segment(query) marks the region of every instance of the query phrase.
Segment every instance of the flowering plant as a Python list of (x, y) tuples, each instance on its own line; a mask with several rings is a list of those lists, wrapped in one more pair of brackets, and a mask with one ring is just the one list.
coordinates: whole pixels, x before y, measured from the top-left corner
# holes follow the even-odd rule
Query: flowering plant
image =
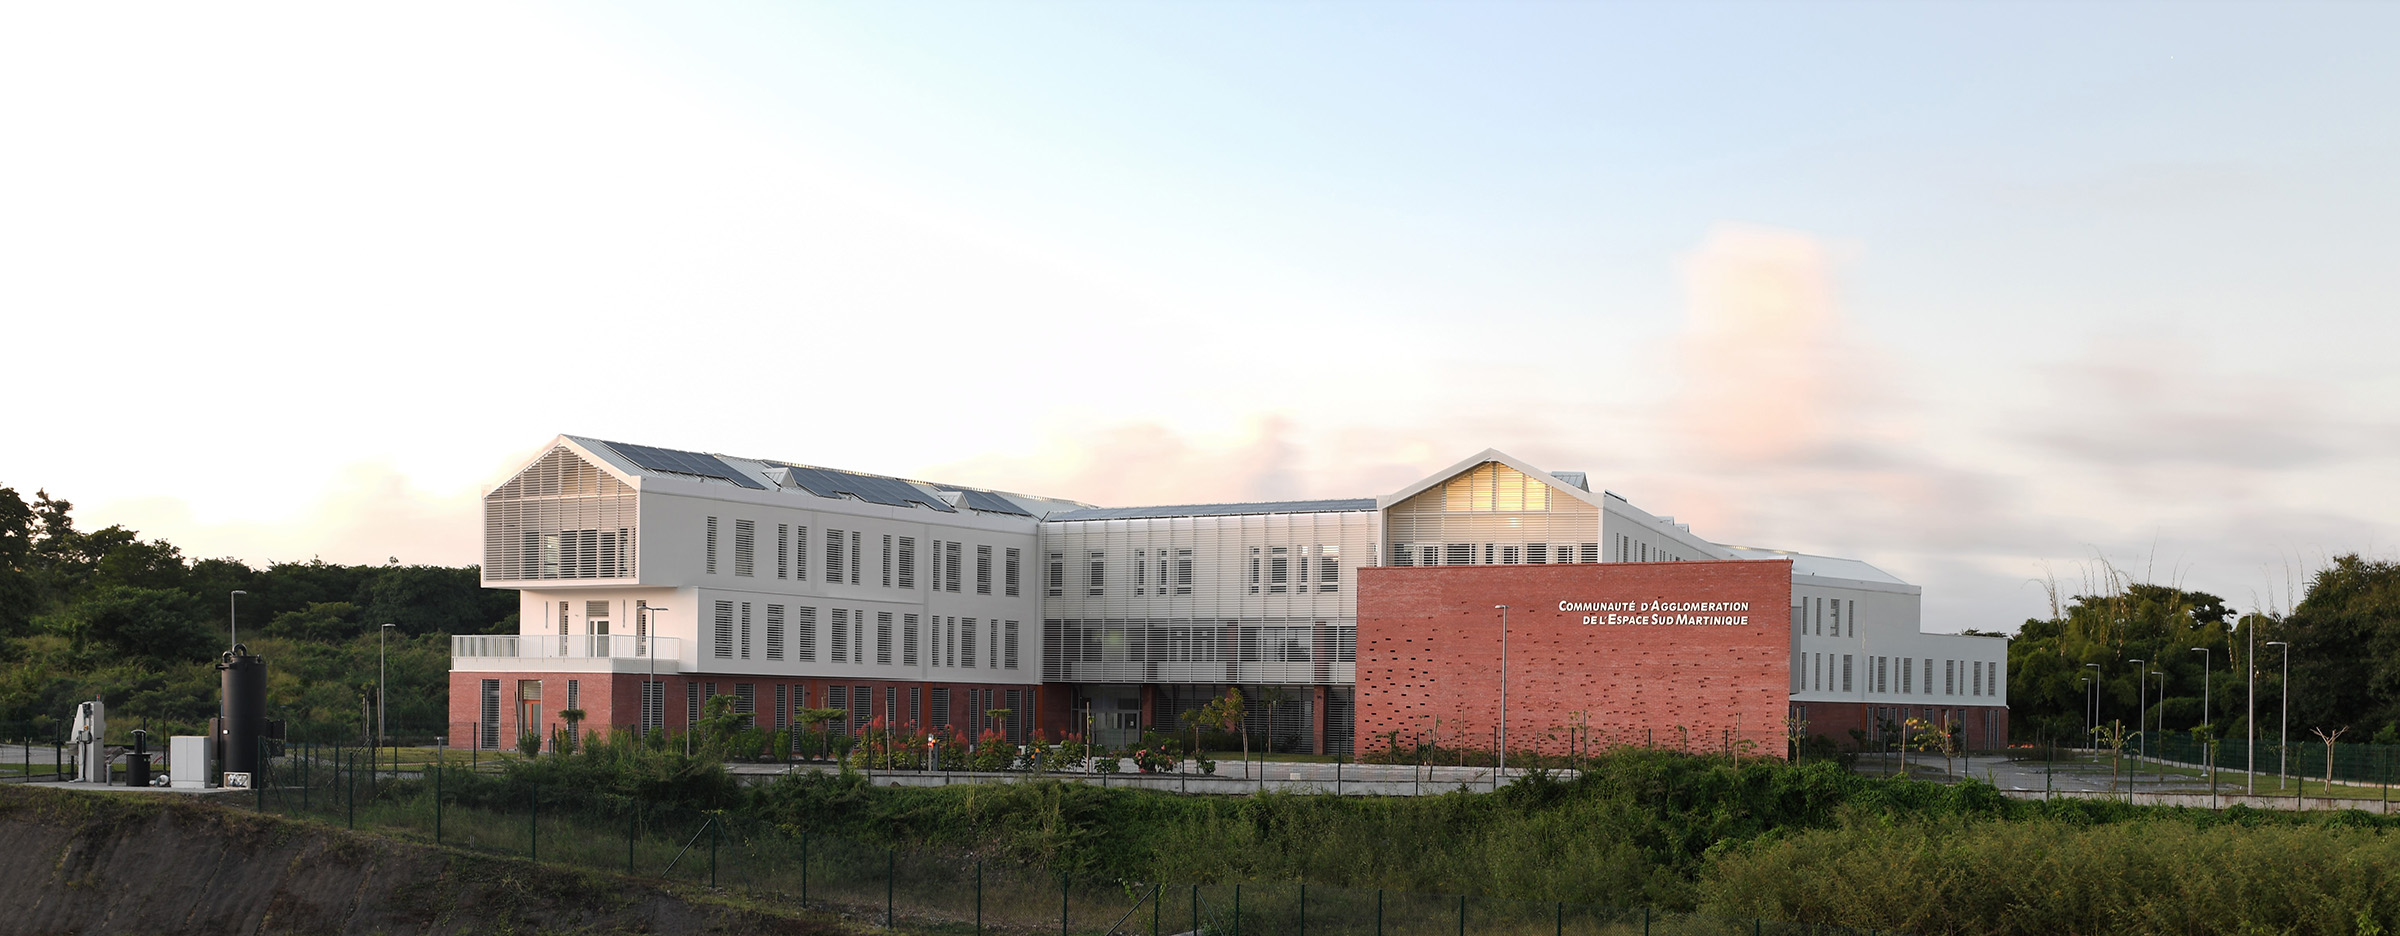
[(1132, 757), (1135, 767), (1142, 773), (1156, 773), (1171, 772), (1176, 769), (1179, 760), (1171, 753), (1161, 748), (1145, 748), (1134, 751)]

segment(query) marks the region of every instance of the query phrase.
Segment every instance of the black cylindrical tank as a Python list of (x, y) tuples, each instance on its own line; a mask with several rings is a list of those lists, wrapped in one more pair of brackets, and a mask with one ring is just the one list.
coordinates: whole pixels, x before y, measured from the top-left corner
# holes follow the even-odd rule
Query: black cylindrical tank
[(248, 654), (245, 647), (239, 645), (223, 654), (218, 665), (221, 676), (221, 715), (223, 730), (222, 771), (255, 774), (258, 769), (260, 737), (264, 727), (266, 704), (266, 667), (262, 657)]
[(133, 742), (133, 750), (127, 756), (127, 787), (146, 787), (150, 785), (150, 755), (147, 750), (146, 743), (147, 731), (136, 728), (131, 734)]

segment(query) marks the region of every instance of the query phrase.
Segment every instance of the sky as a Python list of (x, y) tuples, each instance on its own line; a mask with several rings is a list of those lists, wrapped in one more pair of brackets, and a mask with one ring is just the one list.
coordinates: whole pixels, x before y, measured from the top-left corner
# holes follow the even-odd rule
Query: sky
[(121, 524), (205, 558), (465, 564), (479, 560), (478, 497), (562, 432), (1126, 505), (1383, 494), (1488, 447), (1572, 471), (1717, 541), (1861, 558), (1924, 588), (1927, 630), (2008, 629), (2085, 587), (2102, 563), (2256, 608), (2288, 607), (2311, 569), (2344, 552), (2391, 558), (2400, 539), (2400, 224), (2400, 5), (2363, 3), (443, 3), (14, 5), (0, 14), (0, 319), (16, 413), (0, 436), (0, 485), (72, 500), (82, 528)]

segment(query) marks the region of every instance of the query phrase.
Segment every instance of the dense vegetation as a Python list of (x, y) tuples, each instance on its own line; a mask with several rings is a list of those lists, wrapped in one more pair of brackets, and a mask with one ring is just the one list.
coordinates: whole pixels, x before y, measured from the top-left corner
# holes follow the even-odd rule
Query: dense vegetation
[(482, 589), (476, 568), (275, 563), (258, 570), (231, 559), (187, 560), (175, 546), (118, 526), (88, 532), (75, 529), (71, 503), (38, 491), (30, 504), (14, 488), (0, 487), (0, 722), (12, 732), (53, 732), (79, 700), (100, 697), (110, 705), (112, 725), (118, 732), (147, 723), (155, 730), (190, 733), (215, 712), (219, 684), (213, 661), (227, 647), (230, 592), (240, 589), (241, 642), (269, 660), (273, 711), (296, 737), (357, 737), (375, 683), (379, 625), (394, 624), (388, 647), (389, 724), (395, 732), (442, 733), (446, 715), (447, 634), (515, 630), (515, 593)]
[(2283, 650), (2269, 641), (2290, 642), (2290, 724), (2294, 742), (2313, 739), (2312, 729), (2341, 730), (2344, 742), (2400, 743), (2400, 563), (2351, 555), (2336, 558), (2311, 578), (2303, 598), (2287, 613), (2253, 611), (2236, 616), (2218, 596), (2169, 586), (2128, 582), (2119, 571), (2103, 566), (2086, 593), (2061, 602), (2050, 618), (2026, 621), (2009, 647), (2012, 735), (2021, 741), (2069, 741), (2082, 735), (2087, 717), (2086, 676), (2099, 678), (2099, 721), (2135, 725), (2143, 694), (2136, 686), (2148, 672), (2148, 723), (2172, 732), (2196, 732), (2205, 721), (2216, 738), (2240, 738), (2248, 732), (2248, 666), (2255, 657), (2261, 738), (2277, 732), (2286, 693)]
[(1924, 933), (2371, 932), (2400, 920), (2400, 822), (2355, 812), (2316, 816), (2149, 808), (2097, 801), (2017, 801), (1973, 781), (1952, 785), (1861, 777), (1824, 762), (1800, 764), (1621, 749), (1590, 760), (1576, 780), (1537, 776), (1496, 793), (1458, 791), (1413, 799), (1281, 794), (1209, 798), (1055, 782), (915, 788), (870, 786), (858, 775), (798, 774), (752, 788), (735, 787), (708, 756), (685, 756), (679, 743), (639, 743), (622, 735), (562, 756), (546, 756), (496, 774), (451, 778), (448, 791), (458, 803), (506, 810), (539, 785), (545, 810), (610, 817), (596, 825), (616, 829), (623, 810), (724, 810), (731, 823), (1022, 864), (1088, 881), (1273, 882), (1682, 910)]

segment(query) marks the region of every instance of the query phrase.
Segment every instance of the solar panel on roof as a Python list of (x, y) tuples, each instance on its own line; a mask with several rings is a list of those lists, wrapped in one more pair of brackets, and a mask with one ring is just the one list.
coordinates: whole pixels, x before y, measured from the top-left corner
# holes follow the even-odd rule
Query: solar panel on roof
[(987, 492), (971, 490), (960, 491), (962, 503), (970, 509), (978, 511), (1030, 516), (1029, 512), (1003, 497)]
[(721, 479), (742, 487), (757, 490), (765, 490), (764, 486), (712, 455), (631, 444), (608, 442), (608, 446), (626, 459), (647, 470)]
[(865, 502), (900, 507), (921, 506), (944, 512), (956, 512), (949, 505), (907, 483), (894, 479), (816, 468), (787, 465), (795, 483), (814, 494), (824, 497), (851, 496)]

